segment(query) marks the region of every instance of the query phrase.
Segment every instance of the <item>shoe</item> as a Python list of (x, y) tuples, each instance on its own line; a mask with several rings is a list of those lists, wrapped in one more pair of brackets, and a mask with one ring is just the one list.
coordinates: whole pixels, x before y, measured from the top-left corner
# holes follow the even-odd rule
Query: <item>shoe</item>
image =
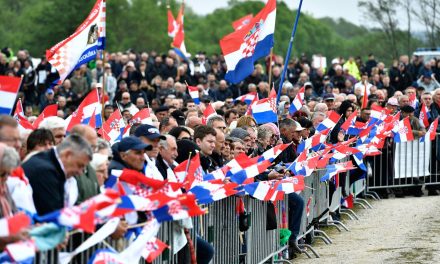
[(414, 190), (414, 195), (413, 193), (414, 197), (419, 197), (423, 196), (423, 191), (420, 189), (416, 189), (418, 190)]
[(428, 196), (437, 196), (440, 194), (436, 191), (438, 190), (428, 190)]

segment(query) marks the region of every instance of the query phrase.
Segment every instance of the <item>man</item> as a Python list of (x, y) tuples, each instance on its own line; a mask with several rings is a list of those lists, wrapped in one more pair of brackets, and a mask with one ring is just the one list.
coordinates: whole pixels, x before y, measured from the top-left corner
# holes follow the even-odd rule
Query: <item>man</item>
[(198, 126), (202, 125), (202, 121), (200, 117), (196, 116), (190, 116), (189, 118), (188, 116), (185, 122), (185, 126), (190, 127), (188, 128), (194, 129)]
[(223, 131), (223, 130), (217, 128), (215, 129), (217, 134), (216, 137), (215, 148), (211, 156), (215, 163), (216, 163), (215, 166), (218, 167), (223, 167), (224, 163), (224, 160), (222, 156), (222, 150), (224, 146), (225, 142), (225, 135)]
[(424, 92), (421, 97), (421, 99), (422, 103), (424, 103), (429, 109), (432, 103), (433, 103), (432, 96), (430, 92)]
[(12, 147), (19, 153), (20, 150), (22, 146), (19, 129), (18, 130), (18, 125), (15, 119), (10, 116), (6, 115), (0, 115), (0, 142), (2, 142), (11, 147)]
[(238, 112), (234, 109), (230, 109), (225, 112), (225, 120), (228, 127), (230, 126), (233, 121), (237, 121), (238, 119)]
[(114, 109), (112, 105), (105, 105), (104, 110), (104, 116), (103, 118), (106, 122), (108, 119), (114, 111)]
[(75, 176), (81, 175), (86, 167), (92, 159), (92, 149), (86, 140), (80, 136), (76, 135), (69, 135), (66, 139), (53, 149), (41, 152), (35, 155), (22, 165), (24, 171), (28, 178), (33, 190), (33, 198), (38, 215), (43, 215), (63, 208), (66, 206), (72, 206), (76, 200), (76, 195), (74, 190), (65, 185), (67, 181)]
[(211, 157), (216, 145), (216, 139), (217, 133), (215, 129), (211, 127), (205, 125), (201, 125), (196, 127), (194, 131), (194, 139), (195, 143), (199, 146), (200, 150), (200, 155), (201, 165), (204, 171), (210, 172), (216, 169), (215, 165)]
[(66, 135), (66, 125), (65, 120), (56, 116), (52, 116), (46, 118), (40, 123), (39, 128), (42, 128), (49, 129), (52, 133), (55, 139), (55, 145), (57, 145), (61, 143), (65, 137)]
[(142, 124), (144, 125), (139, 126), (134, 133), (136, 137), (138, 137), (142, 142), (146, 144), (151, 145), (151, 150), (146, 150), (145, 157), (146, 165), (144, 169), (146, 176), (151, 178), (156, 179), (162, 180), (163, 179), (160, 173), (155, 165), (155, 160), (157, 159), (159, 152), (159, 143), (161, 139), (166, 141), (166, 137), (160, 134), (159, 130), (155, 127), (147, 124)]
[[(77, 182), (78, 190), (78, 197), (77, 202), (78, 204), (100, 193), (99, 184), (97, 179), (95, 170), (89, 164), (86, 168), (82, 174), (75, 177)], [(70, 134), (76, 134), (84, 138), (90, 145), (94, 153), (96, 151), (98, 143), (98, 137), (96, 131), (91, 127), (87, 125), (80, 124), (73, 127)]]
[(363, 108), (365, 109), (361, 109), (361, 111), (360, 116), (356, 118), (356, 121), (363, 122), (361, 123), (366, 123), (370, 120), (371, 112), (371, 108)]
[(124, 138), (118, 143), (112, 146), (115, 153), (114, 158), (111, 162), (109, 166), (109, 174), (114, 169), (121, 170), (126, 168), (142, 172), (145, 162), (145, 152), (152, 149), (152, 146), (144, 143), (137, 137), (130, 136)]
[(161, 106), (155, 110), (155, 115), (156, 115), (159, 122), (161, 122), (163, 118), (167, 117), (168, 115), (169, 107), (167, 106)]
[(239, 155), (243, 153), (245, 153), (245, 146), (244, 142), (240, 139), (235, 137), (230, 137), (231, 142), (230, 146), (231, 146), (230, 152), (231, 150), (231, 158), (233, 159), (237, 157)]
[(390, 113), (394, 115), (396, 112), (397, 114), (398, 106), (399, 106), (398, 101), (396, 98), (393, 97), (389, 98), (386, 104), (386, 108), (392, 111), (392, 112)]
[(225, 121), (223, 117), (219, 115), (214, 115), (209, 118), (208, 118), (207, 122), (207, 126), (209, 126), (215, 129), (219, 129), (220, 130), (224, 133), (226, 130), (226, 125)]
[[(296, 150), (300, 135), (299, 131), (303, 130), (297, 122), (290, 118), (286, 118), (279, 122), (280, 135), (282, 140), (284, 144), (288, 143), (293, 142), (293, 144), (289, 145), (280, 156), (281, 161), (285, 163), (289, 163), (295, 161), (297, 155)], [(304, 201), (299, 195), (295, 193), (288, 194), (288, 202), (289, 224), (288, 222), (289, 229), (292, 233), (292, 234), (289, 240), (289, 257), (293, 257), (295, 251), (293, 246), (296, 242), (296, 239), (299, 233), (301, 222), (304, 206)]]
[(159, 129), (161, 134), (166, 134), (172, 129), (179, 126), (175, 118), (171, 116), (169, 116), (167, 117), (163, 118), (161, 122), (160, 121)]
[(121, 108), (125, 109), (129, 111), (131, 115), (135, 115), (139, 110), (138, 109), (131, 101), (131, 97), (129, 92), (124, 92), (123, 94), (122, 92), (121, 100), (119, 103), (121, 107)]
[(331, 93), (327, 94), (325, 94), (323, 98), (323, 100), (326, 105), (328, 109), (328, 111), (336, 109), (335, 108), (335, 96)]
[(156, 160), (156, 166), (162, 175), (164, 179), (167, 179), (171, 181), (177, 181), (173, 172), (173, 169), (177, 164), (175, 160), (178, 156), (177, 145), (175, 137), (170, 135), (165, 135), (166, 139), (164, 140), (160, 140), (159, 145), (159, 154)]

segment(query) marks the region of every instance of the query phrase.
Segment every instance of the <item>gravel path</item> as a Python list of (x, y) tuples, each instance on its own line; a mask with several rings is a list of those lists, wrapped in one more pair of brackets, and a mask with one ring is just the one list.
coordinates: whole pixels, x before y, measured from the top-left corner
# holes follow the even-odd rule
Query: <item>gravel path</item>
[(429, 197), (425, 196), (419, 198), (413, 197), (388, 199), (372, 203), (373, 210), (355, 210), (361, 221), (344, 220), (350, 231), (337, 232), (334, 228), (326, 229), (327, 233), (334, 242), (330, 246), (319, 241), (313, 245), (322, 258), (308, 260), (304, 254), (294, 262), (309, 263), (440, 263), (440, 196)]

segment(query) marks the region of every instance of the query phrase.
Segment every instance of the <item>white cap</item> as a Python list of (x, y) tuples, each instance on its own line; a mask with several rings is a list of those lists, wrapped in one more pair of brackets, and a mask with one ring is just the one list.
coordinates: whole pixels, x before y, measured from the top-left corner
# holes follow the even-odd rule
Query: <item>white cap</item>
[(299, 122), (295, 121), (294, 120), (296, 128), (295, 131), (301, 131), (305, 129), (305, 128), (302, 127)]

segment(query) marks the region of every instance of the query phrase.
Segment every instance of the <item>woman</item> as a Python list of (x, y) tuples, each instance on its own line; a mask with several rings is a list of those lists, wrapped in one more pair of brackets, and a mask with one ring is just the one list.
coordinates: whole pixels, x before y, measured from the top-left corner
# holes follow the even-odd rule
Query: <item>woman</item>
[(180, 127), (175, 127), (170, 130), (168, 134), (174, 136), (177, 140), (186, 139), (191, 140), (192, 138), (191, 133), (187, 128), (179, 126)]
[(333, 144), (344, 141), (344, 134), (345, 134), (341, 129), (342, 124), (343, 124), (348, 117), (352, 114), (354, 109), (351, 101), (347, 100), (346, 100), (341, 103), (341, 104), (339, 108), (338, 113), (341, 117), (338, 122), (335, 126), (330, 135), (330, 142)]
[(259, 155), (263, 154), (265, 151), (271, 148), (271, 141), (273, 133), (271, 129), (269, 127), (265, 126), (259, 126), (257, 130), (257, 145), (256, 154)]
[(255, 119), (252, 116), (246, 115), (241, 117), (237, 120), (237, 124), (236, 127), (238, 128), (246, 126), (251, 127), (255, 129), (256, 129), (257, 125), (257, 123)]
[(109, 156), (102, 154), (98, 153), (94, 153), (92, 161), (90, 163), (91, 167), (95, 170), (98, 183), (101, 189), (102, 192), (103, 190), (102, 188), (105, 181), (108, 177)]

